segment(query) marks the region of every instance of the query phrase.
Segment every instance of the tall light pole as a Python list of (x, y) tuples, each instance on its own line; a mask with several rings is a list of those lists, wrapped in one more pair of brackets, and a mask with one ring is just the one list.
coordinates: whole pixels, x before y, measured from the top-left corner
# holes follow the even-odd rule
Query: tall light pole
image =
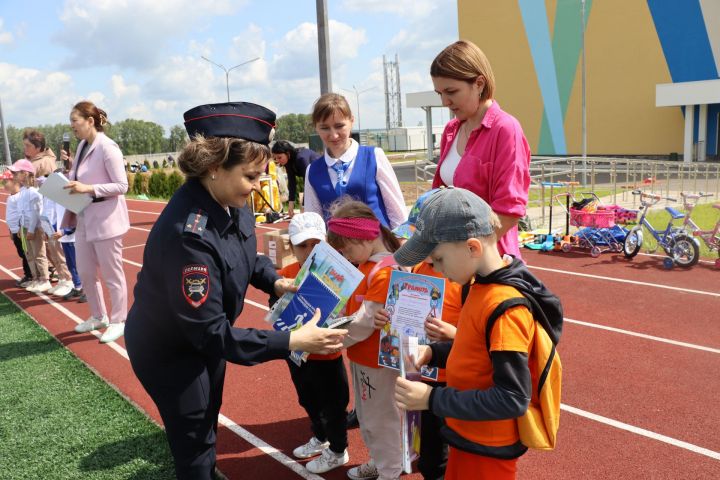
[(229, 72), (236, 68), (258, 60), (261, 58), (257, 57), (239, 64), (228, 68), (224, 67), (224, 66), (213, 61), (202, 55), (201, 58), (212, 64), (217, 66), (224, 70), (226, 74), (227, 101), (230, 102), (229, 87)]
[(321, 95), (332, 92), (332, 79), (331, 70), (330, 47), (330, 39), (329, 24), (327, 10), (327, 0), (316, 0), (317, 29), (318, 37), (318, 49), (319, 67)]
[(7, 137), (7, 131), (6, 126), (2, 112), (2, 106), (0, 100), (0, 122), (2, 129), (4, 148), (5, 163), (8, 165), (12, 165), (12, 160), (10, 156), (9, 141)]
[(581, 74), (582, 118), (582, 152), (583, 172), (582, 177), (583, 181), (583, 185), (587, 185), (587, 129), (586, 106), (586, 70), (585, 47), (585, 0), (581, 0), (581, 50), (582, 54), (581, 59)]
[(360, 107), (360, 103), (359, 99), (361, 94), (369, 91), (375, 88), (376, 87), (370, 87), (361, 91), (358, 91), (354, 84), (351, 90), (342, 88), (346, 91), (352, 93), (354, 92), (356, 96), (357, 113), (358, 121), (358, 131), (361, 131)]

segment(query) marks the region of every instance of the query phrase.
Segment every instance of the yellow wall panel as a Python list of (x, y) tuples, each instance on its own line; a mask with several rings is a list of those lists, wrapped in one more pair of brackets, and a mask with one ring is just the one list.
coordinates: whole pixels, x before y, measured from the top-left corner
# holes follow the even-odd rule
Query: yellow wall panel
[(496, 79), (495, 97), (503, 109), (518, 119), (532, 148), (537, 145), (539, 139), (543, 108), (542, 99), (536, 77), (532, 59), (517, 1), (492, 1), (458, 0), (459, 37), (474, 42), (484, 51), (491, 63)]
[[(586, 34), (586, 57), (588, 152), (592, 154), (622, 153), (629, 154), (663, 154), (682, 150), (683, 120), (680, 109), (660, 108), (655, 107), (655, 84), (671, 82), (671, 78), (646, 1), (598, 0), (593, 3)], [(577, 74), (569, 109), (579, 118), (581, 83)], [(579, 139), (579, 132), (574, 130), (581, 124), (566, 117), (566, 131), (568, 138)]]

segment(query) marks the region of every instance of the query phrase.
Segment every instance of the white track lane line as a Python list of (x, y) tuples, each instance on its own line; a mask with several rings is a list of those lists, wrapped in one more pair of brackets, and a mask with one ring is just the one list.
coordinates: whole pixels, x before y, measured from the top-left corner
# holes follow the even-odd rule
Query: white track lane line
[(720, 460), (720, 453), (686, 442), (667, 436), (631, 425), (606, 417), (582, 410), (565, 404), (561, 404), (561, 409), (567, 412), (610, 426), (652, 439), (705, 456), (712, 458), (716, 460)]
[(693, 344), (645, 334), (608, 326), (581, 321), (567, 318), (564, 318), (564, 322), (566, 322), (583, 326), (604, 330), (654, 341), (670, 344), (672, 345), (720, 354), (720, 349)]
[(144, 243), (142, 244), (132, 245), (130, 246), (122, 247), (123, 250), (128, 249), (134, 248), (143, 247), (147, 244)]
[(712, 296), (720, 298), (720, 293), (676, 287), (659, 284), (609, 277), (582, 273), (536, 266), (528, 265), (529, 268), (544, 271), (568, 275), (572, 275), (601, 280), (633, 284), (677, 291), (688, 293), (698, 294)]
[[(250, 432), (237, 424), (229, 418), (224, 415), (220, 414), (219, 421), (240, 437), (274, 459), (300, 476), (309, 480), (322, 480), (322, 478), (307, 471), (303, 465), (295, 461)], [(39, 297), (79, 325), (83, 320), (65, 307), (44, 294), (38, 294)], [(121, 346), (115, 342), (105, 344), (125, 359), (129, 361), (129, 357), (126, 350)], [(4, 266), (0, 265), (0, 270), (4, 272), (10, 277), (14, 279), (20, 278)], [(102, 333), (94, 329), (91, 333), (99, 339)], [(246, 302), (267, 310), (268, 308), (254, 302), (246, 301)], [(17, 306), (27, 314), (24, 308), (11, 300)], [(36, 319), (35, 321), (43, 328), (45, 328)], [(93, 371), (95, 369), (90, 366)]]

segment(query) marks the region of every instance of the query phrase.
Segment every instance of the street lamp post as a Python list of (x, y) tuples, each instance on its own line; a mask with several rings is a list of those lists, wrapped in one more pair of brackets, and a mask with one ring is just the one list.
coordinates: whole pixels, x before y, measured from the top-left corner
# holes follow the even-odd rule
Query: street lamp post
[(376, 87), (370, 87), (361, 91), (358, 91), (354, 84), (351, 90), (342, 88), (346, 91), (352, 93), (354, 92), (356, 96), (357, 113), (358, 119), (358, 130), (360, 133), (361, 129), (360, 108), (360, 105), (359, 98), (362, 93), (365, 93), (375, 88)]
[(239, 64), (231, 67), (229, 69), (220, 64), (213, 61), (202, 55), (201, 58), (212, 64), (217, 66), (224, 70), (226, 74), (227, 101), (230, 102), (229, 87), (229, 72), (236, 68), (258, 60), (261, 58), (257, 57)]
[(584, 187), (587, 183), (587, 127), (586, 104), (586, 69), (585, 46), (585, 0), (581, 0), (581, 76), (581, 93), (582, 99), (581, 103), (582, 115), (582, 157), (583, 169), (582, 178)]

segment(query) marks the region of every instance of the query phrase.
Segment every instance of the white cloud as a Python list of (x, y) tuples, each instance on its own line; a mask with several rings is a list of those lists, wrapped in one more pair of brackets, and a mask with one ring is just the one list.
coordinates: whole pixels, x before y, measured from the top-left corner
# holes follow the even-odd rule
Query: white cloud
[(135, 85), (126, 85), (124, 78), (120, 75), (113, 75), (111, 78), (112, 89), (115, 96), (119, 98), (124, 97), (136, 97), (140, 92), (139, 86)]
[(0, 63), (0, 92), (2, 92), (3, 110), (5, 120), (8, 124), (20, 127), (31, 125), (62, 122), (67, 121), (72, 105), (78, 100), (73, 92), (73, 83), (71, 77), (61, 72), (44, 72), (39, 70), (19, 67), (5, 63)]
[(184, 36), (189, 30), (201, 30), (212, 16), (233, 14), (245, 5), (247, 1), (215, 0), (155, 0), (151, 2), (144, 0), (67, 0), (60, 16), (64, 28), (55, 38), (72, 52), (69, 58), (64, 62), (64, 66), (73, 68), (103, 65), (111, 65), (141, 69), (151, 69), (162, 61), (162, 53), (173, 38)]
[(3, 26), (4, 22), (2, 18), (0, 18), (0, 45), (13, 43), (14, 38), (13, 37), (12, 33), (4, 31), (3, 30)]
[[(278, 41), (274, 45), (275, 52), (271, 64), (271, 74), (273, 79), (309, 78), (318, 76), (318, 49), (317, 26), (313, 23), (305, 22), (287, 33)], [(331, 19), (328, 24), (330, 28), (331, 62), (333, 69), (339, 68), (347, 61), (357, 57), (359, 48), (367, 42), (366, 34), (364, 29), (355, 29), (348, 25)]]

